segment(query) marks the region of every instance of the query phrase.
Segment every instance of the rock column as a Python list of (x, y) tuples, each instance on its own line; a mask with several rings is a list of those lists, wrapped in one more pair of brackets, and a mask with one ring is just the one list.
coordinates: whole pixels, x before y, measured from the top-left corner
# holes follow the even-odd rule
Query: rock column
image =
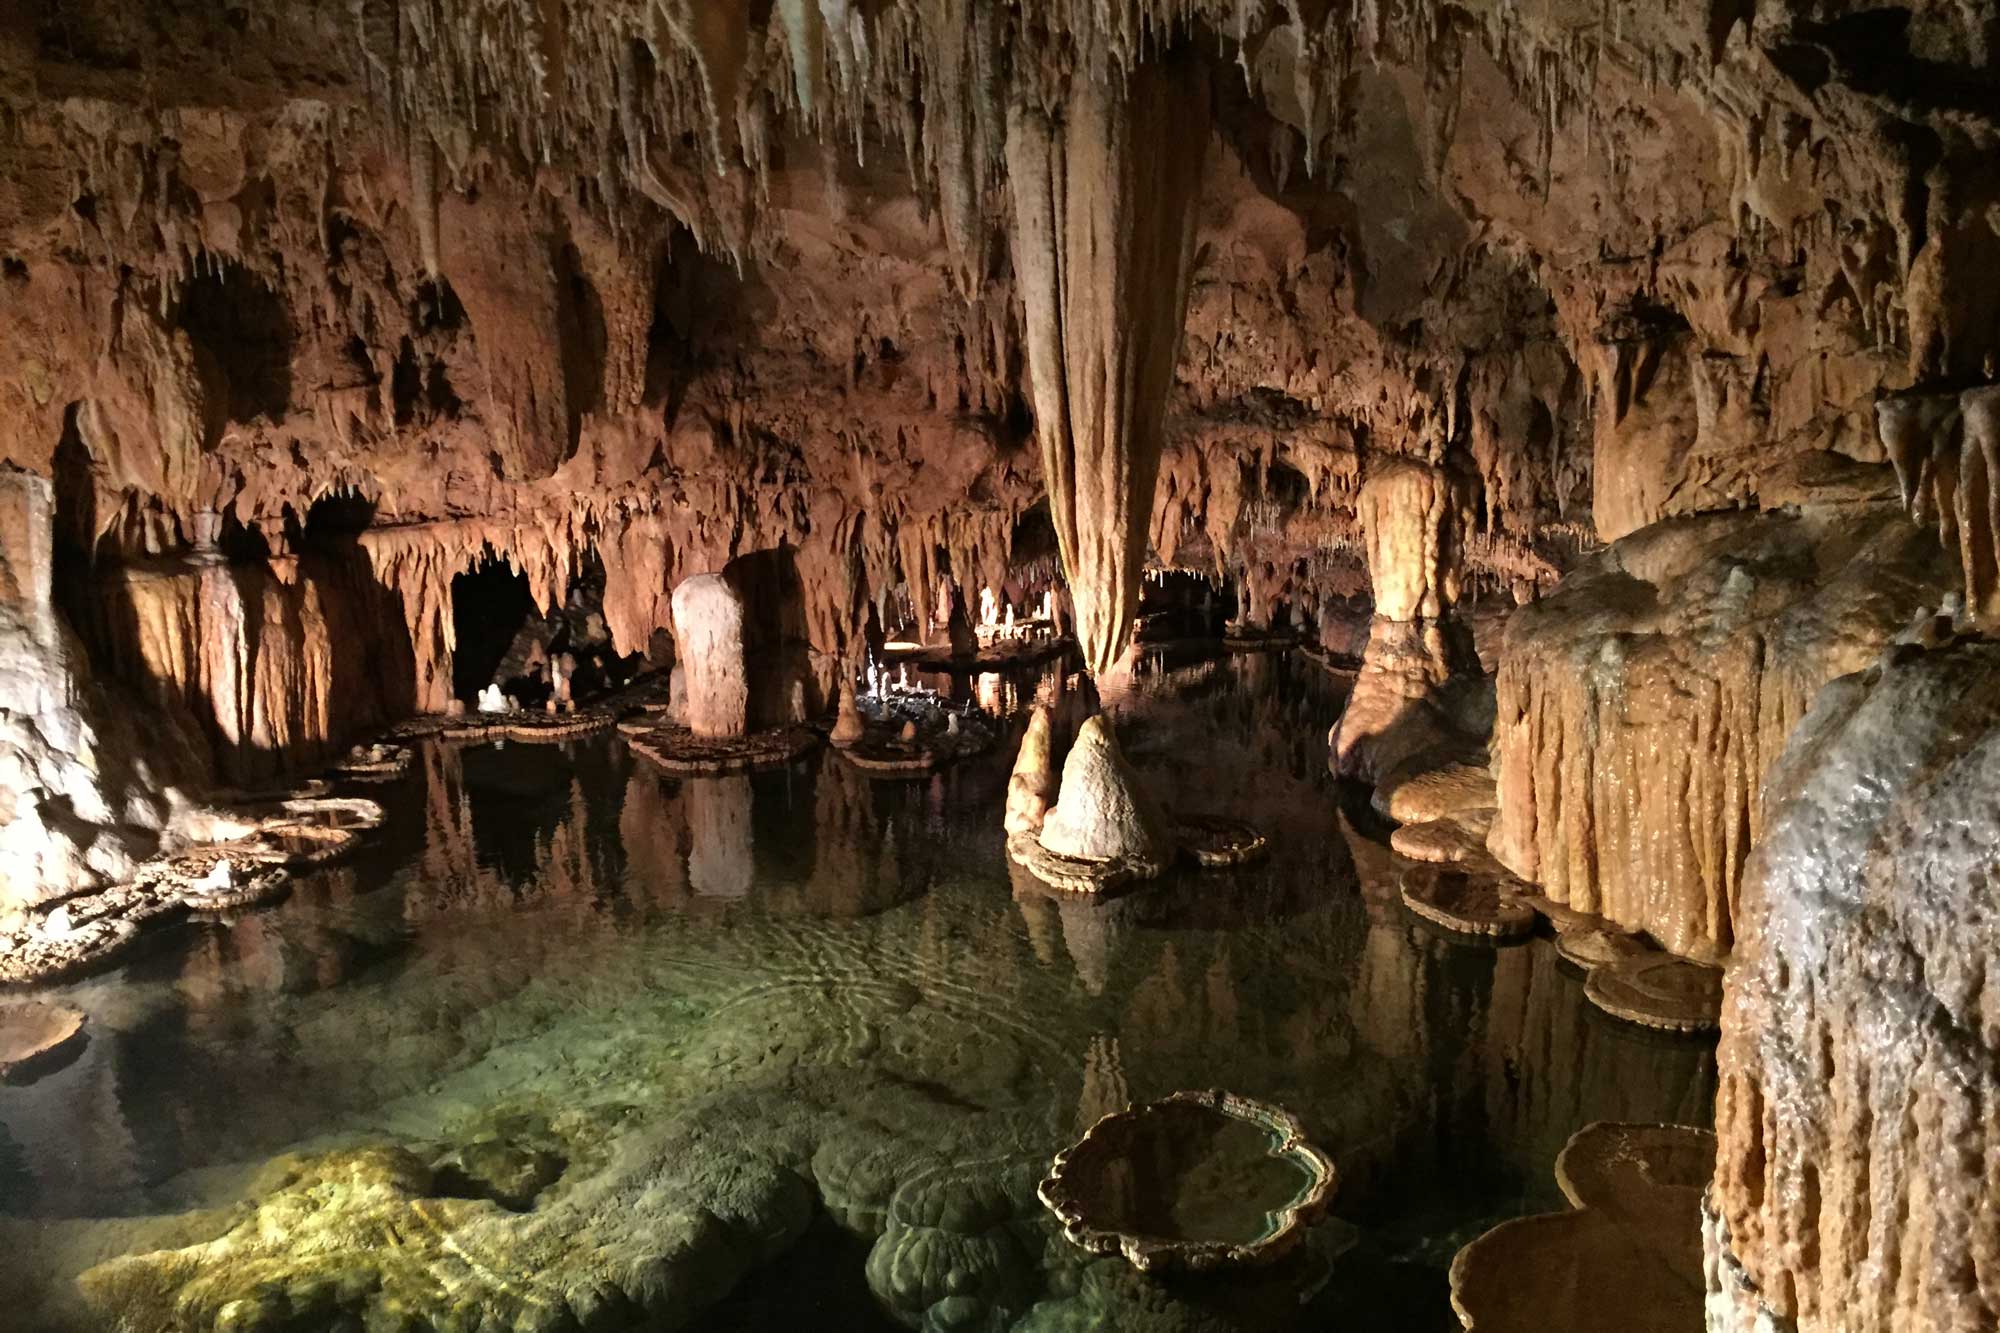
[(744, 610), (740, 597), (720, 574), (699, 574), (680, 583), (672, 597), (678, 655), (685, 682), (685, 714), (687, 725), (698, 736), (720, 738), (743, 736), (747, 727), (748, 687), (743, 644)]
[(1476, 747), (1481, 740), (1474, 709), (1462, 709), (1452, 696), (1454, 680), (1476, 680), (1479, 672), (1469, 635), (1449, 614), (1457, 595), (1457, 503), (1447, 476), (1437, 468), (1411, 460), (1397, 460), (1374, 472), (1364, 484), (1357, 504), (1376, 601), (1362, 667), (1341, 719), (1330, 738), (1334, 768), (1339, 775), (1377, 783), (1427, 756), (1447, 757)]
[[(1206, 68), (1191, 60), (1145, 64), (1121, 77), (1086, 54), (1062, 97), (1018, 98), (1010, 110), (1006, 145), (1014, 212), (1013, 263), (1025, 306), (1029, 381), (1051, 513), (1074, 607), (1076, 633), (1089, 671), (1102, 675), (1120, 666), (1131, 643), (1162, 446), (1162, 422), (1180, 346), (1193, 263), (1194, 207), (1200, 189), (1211, 111)], [(1129, 817), (1146, 808), (1106, 721), (1092, 720), (1044, 827), (1060, 834), (1043, 848), (1072, 858), (1157, 872), (1165, 836), (1157, 817)]]

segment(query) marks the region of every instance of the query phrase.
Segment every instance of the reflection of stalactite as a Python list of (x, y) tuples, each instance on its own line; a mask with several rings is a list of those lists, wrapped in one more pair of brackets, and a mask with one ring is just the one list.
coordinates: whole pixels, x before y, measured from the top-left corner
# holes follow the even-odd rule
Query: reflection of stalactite
[(1083, 1082), (1077, 1111), (1076, 1124), (1080, 1133), (1105, 1116), (1124, 1109), (1130, 1104), (1131, 1098), (1120, 1059), (1118, 1037), (1100, 1033), (1092, 1037), (1083, 1061)]

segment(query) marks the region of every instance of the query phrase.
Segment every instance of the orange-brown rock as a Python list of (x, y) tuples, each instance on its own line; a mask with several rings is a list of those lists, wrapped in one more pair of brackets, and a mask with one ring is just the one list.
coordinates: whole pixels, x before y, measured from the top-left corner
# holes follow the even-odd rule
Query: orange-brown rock
[(1710, 1328), (1725, 1333), (1777, 1327), (1805, 1332), (1988, 1327), (2000, 1320), (2000, 1294), (1989, 1259), (2000, 1250), (2000, 1212), (1994, 1208), (1994, 1162), (2000, 1158), (2000, 1040), (1995, 1037), (1993, 971), (2000, 947), (2000, 828), (1992, 808), (2000, 783), (2000, 645), (1970, 642), (1935, 650), (1895, 649), (1878, 668), (1837, 680), (1820, 693), (1769, 780), (1763, 830), (1745, 882), (1740, 943), (1726, 983), (1716, 1121), (1720, 1144), (1707, 1233)]
[(1824, 682), (1871, 663), (1919, 605), (1936, 605), (1947, 577), (1934, 542), (1891, 509), (1878, 507), (1767, 515), (1735, 514), (1666, 520), (1615, 543), (1570, 576), (1555, 594), (1517, 611), (1508, 627), (1500, 673), (1494, 747), (1500, 811), (1488, 845), (1502, 862), (1559, 904), (1649, 933), (1673, 953), (1712, 959), (1731, 949), (1746, 860), (1763, 827), (1756, 794), (1792, 729)]

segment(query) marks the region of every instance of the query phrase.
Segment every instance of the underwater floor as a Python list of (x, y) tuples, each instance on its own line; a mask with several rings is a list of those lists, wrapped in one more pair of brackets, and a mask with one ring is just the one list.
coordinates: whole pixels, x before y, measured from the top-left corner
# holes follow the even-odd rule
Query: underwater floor
[[(1709, 1121), (1715, 1079), (1711, 1045), (1660, 1037), (1598, 1014), (1546, 939), (1500, 948), (1440, 935), (1402, 909), (1382, 831), (1325, 773), (1325, 731), (1339, 710), (1338, 686), (1308, 661), (1252, 654), (1155, 668), (1117, 708), (1126, 753), (1172, 805), (1252, 819), (1274, 838), (1268, 863), (1236, 871), (1183, 871), (1109, 903), (1056, 898), (1007, 866), (999, 826), (1012, 745), (928, 780), (873, 781), (830, 753), (757, 777), (672, 780), (605, 738), (557, 746), (427, 746), (406, 779), (368, 791), (389, 808), (385, 828), (347, 862), (301, 877), (285, 905), (225, 924), (189, 925), (113, 972), (58, 992), (89, 1012), (91, 1039), (75, 1062), (27, 1087), (0, 1087), (0, 1324), (25, 1330), (306, 1329), (1455, 1329), (1444, 1273), (1456, 1248), (1500, 1218), (1562, 1206), (1550, 1169), (1567, 1136), (1593, 1119)], [(1334, 1215), (1293, 1258), (1251, 1275), (1165, 1282), (1073, 1250), (1044, 1217), (1033, 1192), (1051, 1157), (1105, 1111), (1183, 1088), (1223, 1087), (1290, 1108), (1339, 1165)], [(1034, 683), (983, 678), (964, 687), (1003, 710)]]

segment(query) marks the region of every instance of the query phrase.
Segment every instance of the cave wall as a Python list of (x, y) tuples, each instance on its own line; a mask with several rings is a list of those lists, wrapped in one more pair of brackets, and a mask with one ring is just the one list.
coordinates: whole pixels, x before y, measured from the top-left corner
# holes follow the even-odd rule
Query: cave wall
[(1764, 837), (1751, 861), (1740, 961), (1727, 978), (1717, 1117), (1720, 1147), (1707, 1227), (1711, 1330), (1978, 1329), (2000, 1321), (2000, 1216), (1992, 1206), (1999, 1152), (1994, 1109), (2000, 1103), (1993, 982), (2000, 845), (1992, 808), (2000, 782), (2000, 649), (1987, 640), (1923, 649), (1904, 644), (1870, 670), (1842, 678), (1820, 694), (1767, 786)]
[[(379, 712), (449, 704), (452, 576), (490, 553), (523, 569), (546, 608), (588, 550), (606, 560), (606, 616), (621, 652), (672, 628), (668, 590), (688, 574), (779, 551), (796, 567), (812, 682), (859, 648), (869, 604), (896, 592), (933, 628), (946, 619), (940, 586), (1002, 583), (1020, 522), (1043, 495), (1005, 147), (1010, 112), (1061, 113), (1073, 84), (1123, 84), (1148, 52), (1181, 51), (1209, 86), (1181, 346), (1166, 404), (1144, 562), (1227, 577), (1245, 608), (1310, 608), (1366, 588), (1360, 498), (1368, 478), (1407, 459), (1466, 483), (1459, 557), (1466, 591), (1534, 597), (1597, 545), (1689, 513), (1779, 506), (1889, 460), (1871, 417), (1883, 392), (1951, 393), (1995, 370), (1994, 17), (1945, 0), (1888, 10), (1852, 4), (1274, 3), (959, 5), (578, 0), (196, 7), (75, 0), (16, 7), (0, 21), (0, 456), (38, 475), (68, 477), (57, 523), (103, 568), (187, 552), (213, 514), (282, 562), (316, 500), (354, 494), (374, 507), (359, 546), (410, 642), (409, 690)], [(280, 750), (318, 745), (343, 727), (266, 724)], [(338, 695), (342, 666), (289, 679)], [(203, 688), (212, 699), (255, 695), (243, 679)], [(1905, 490), (1938, 504), (1919, 468)]]

